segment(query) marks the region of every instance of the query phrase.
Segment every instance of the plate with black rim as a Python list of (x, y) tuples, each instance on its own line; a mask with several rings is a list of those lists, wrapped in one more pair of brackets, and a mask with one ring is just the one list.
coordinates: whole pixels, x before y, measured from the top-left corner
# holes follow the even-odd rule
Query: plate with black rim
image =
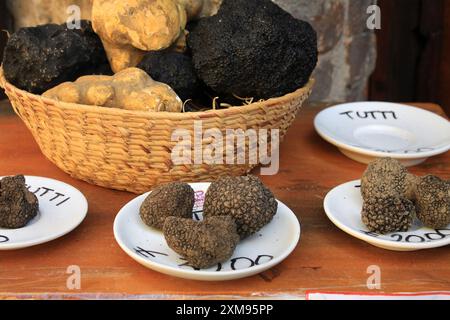
[[(145, 267), (169, 275), (182, 278), (207, 281), (220, 281), (237, 279), (254, 275), (269, 269), (284, 260), (295, 248), (300, 238), (300, 224), (294, 213), (282, 202), (278, 201), (278, 210), (272, 221), (255, 234), (243, 240), (238, 244), (232, 257), (227, 261), (218, 264), (208, 269), (197, 269), (189, 266), (183, 258), (169, 248), (161, 231), (147, 226), (142, 221), (139, 215), (139, 209), (142, 203), (150, 193), (146, 193), (132, 200), (120, 210), (114, 221), (114, 235), (117, 242), (127, 255)], [(190, 183), (195, 192), (195, 204), (193, 214), (193, 219), (202, 220), (202, 213), (204, 197), (210, 183)]]
[(316, 130), (321, 137), (338, 148), (343, 154), (356, 161), (367, 164), (376, 158), (385, 157), (395, 158), (406, 166), (418, 165), (430, 157), (444, 153), (450, 150), (450, 124), (448, 120), (436, 114), (426, 110), (406, 105), (383, 102), (355, 102), (333, 106), (322, 111), (315, 117), (314, 124)]
[(88, 202), (82, 193), (72, 186), (63, 182), (48, 178), (33, 176), (25, 176), (25, 182), (29, 190), (37, 196), (39, 203), (39, 210), (37, 216), (33, 219), (24, 227), (17, 229), (10, 229), (0, 228), (0, 250), (12, 250), (25, 248), (51, 241), (63, 236), (75, 229), (83, 221), (87, 214), (88, 208)]
[(355, 180), (338, 186), (329, 192), (324, 200), (324, 209), (329, 219), (339, 228), (345, 232), (359, 239), (381, 248), (396, 251), (411, 251), (434, 248), (445, 246), (450, 244), (450, 225), (445, 228), (439, 229), (431, 229), (423, 226), (421, 222), (416, 219), (408, 232), (396, 232), (384, 235), (371, 232), (368, 230), (361, 220), (361, 213), (363, 202), (360, 190), (361, 180)]

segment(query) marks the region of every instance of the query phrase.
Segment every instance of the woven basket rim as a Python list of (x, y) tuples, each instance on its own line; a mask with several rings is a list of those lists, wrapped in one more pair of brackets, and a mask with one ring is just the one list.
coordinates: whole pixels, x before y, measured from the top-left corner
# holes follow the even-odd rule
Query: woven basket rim
[(0, 87), (14, 91), (26, 96), (34, 100), (40, 100), (46, 104), (58, 106), (62, 109), (72, 110), (76, 109), (80, 111), (92, 112), (96, 112), (104, 114), (128, 116), (133, 117), (141, 117), (155, 119), (180, 120), (187, 119), (196, 119), (209, 118), (217, 116), (229, 116), (242, 113), (263, 107), (281, 103), (285, 101), (289, 101), (311, 90), (315, 82), (314, 78), (310, 78), (306, 85), (294, 91), (283, 96), (255, 102), (247, 105), (235, 106), (229, 108), (194, 112), (153, 112), (133, 110), (128, 110), (117, 108), (109, 108), (100, 106), (71, 103), (48, 98), (20, 89), (8, 82), (4, 76), (3, 67), (4, 66), (0, 65)]

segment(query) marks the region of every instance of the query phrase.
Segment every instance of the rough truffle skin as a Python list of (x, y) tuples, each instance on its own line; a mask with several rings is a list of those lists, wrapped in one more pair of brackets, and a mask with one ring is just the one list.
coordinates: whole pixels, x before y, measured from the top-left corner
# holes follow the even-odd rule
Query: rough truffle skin
[(137, 67), (147, 72), (154, 80), (168, 84), (178, 95), (183, 101), (194, 98), (201, 89), (201, 83), (196, 74), (190, 57), (182, 53), (169, 51), (165, 50), (160, 52), (155, 51), (147, 53)]
[(47, 24), (35, 27), (22, 28), (12, 35), (8, 41), (4, 51), (3, 62), (4, 75), (7, 80), (19, 88), (35, 94), (39, 94), (65, 81), (72, 81), (83, 75), (102, 73), (109, 73), (110, 70), (105, 52), (98, 36), (93, 32), (90, 22), (82, 20), (81, 29), (68, 29), (66, 25)]
[(204, 217), (228, 215), (234, 218), (237, 226), (237, 230), (242, 240), (243, 239), (254, 234), (271, 221), (277, 210), (277, 202), (270, 190), (266, 188), (256, 176), (249, 175), (242, 177), (222, 177), (212, 183), (206, 192), (204, 206)]
[(168, 217), (165, 222), (163, 230), (166, 241), (170, 248), (186, 259), (190, 266), (202, 269), (210, 267), (218, 263), (226, 261), (231, 257), (239, 241), (239, 236), (236, 230), (236, 225), (233, 219), (229, 216), (223, 216), (219, 217), (211, 217), (205, 218), (202, 222), (198, 222), (191, 219), (187, 219), (175, 217)]
[(296, 19), (269, 0), (224, 0), (217, 14), (211, 17), (200, 19), (188, 36), (187, 40), (188, 46), (192, 52), (194, 66), (200, 79), (204, 81), (210, 88), (222, 95), (259, 98), (265, 99), (282, 96), (298, 89), (306, 84), (317, 63), (317, 35), (311, 25), (306, 22)]
[(422, 223), (428, 227), (436, 229), (447, 227), (450, 223), (450, 183), (435, 176), (429, 175), (421, 178), (417, 186), (416, 193), (416, 203), (417, 217)]
[(0, 227), (2, 228), (15, 229), (24, 227), (25, 225), (37, 215), (39, 206), (37, 197), (32, 193), (27, 190), (24, 176), (21, 175), (13, 177), (6, 177), (0, 180)]
[(186, 218), (192, 218), (192, 214), (195, 198), (194, 190), (186, 183), (175, 182), (159, 186), (152, 191), (142, 204), (140, 208), (140, 217), (146, 225), (159, 229), (163, 229), (165, 218), (172, 216)]
[(408, 174), (407, 170), (401, 163), (394, 159), (388, 158), (380, 158), (371, 163), (363, 174), (361, 181), (361, 193), (364, 200), (371, 199), (375, 197), (388, 196), (395, 196), (404, 197), (408, 199), (414, 199), (414, 187), (416, 179), (413, 175)]
[(412, 224), (413, 219), (415, 215), (415, 208), (413, 202), (405, 198), (397, 197), (391, 197), (376, 197), (365, 201), (363, 205), (362, 214), (362, 221), (370, 231), (382, 234), (385, 234), (393, 232), (401, 232), (408, 231)]

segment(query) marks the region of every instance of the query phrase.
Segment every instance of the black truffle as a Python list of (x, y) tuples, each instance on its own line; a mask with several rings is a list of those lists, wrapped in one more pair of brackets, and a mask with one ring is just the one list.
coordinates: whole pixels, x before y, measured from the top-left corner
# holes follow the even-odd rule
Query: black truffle
[(227, 215), (220, 217), (209, 217), (200, 222), (195, 221), (191, 219), (186, 219), (174, 217), (168, 217), (165, 221), (163, 230), (166, 241), (170, 248), (185, 258), (189, 265), (196, 268), (208, 268), (218, 263), (228, 260), (232, 255), (239, 241), (239, 236), (236, 231), (236, 225), (233, 219)]
[(438, 177), (429, 175), (424, 177), (420, 178), (416, 190), (416, 207), (418, 219), (426, 226), (434, 229), (445, 228), (450, 224), (450, 182), (442, 180)]
[(24, 176), (20, 175), (13, 177), (6, 177), (0, 180), (0, 228), (6, 228), (15, 229), (23, 227), (38, 214), (38, 198), (26, 188)]
[(387, 196), (385, 197), (376, 197), (366, 200), (363, 205), (362, 214), (362, 221), (367, 227), (369, 231), (384, 234), (392, 232), (400, 232), (408, 231), (412, 224), (413, 219), (415, 215), (415, 208), (413, 202), (405, 198), (397, 197)]
[(193, 189), (186, 183), (175, 182), (162, 185), (155, 188), (143, 202), (140, 208), (140, 216), (144, 223), (150, 226), (158, 229), (162, 229), (166, 218), (170, 216), (188, 218), (192, 218), (192, 213), (195, 200), (195, 195)]
[(224, 0), (221, 7), (215, 16), (202, 19), (193, 27), (187, 38), (188, 46), (192, 53), (194, 65), (199, 78), (215, 91), (223, 95), (264, 99), (281, 96), (298, 89), (306, 84), (317, 63), (318, 54), (316, 33), (309, 23), (296, 19), (269, 0)]
[(416, 181), (417, 178), (413, 175), (409, 174), (406, 168), (397, 160), (390, 158), (381, 158), (370, 163), (363, 175), (361, 181), (361, 193), (364, 200), (368, 200), (375, 197), (388, 196), (402, 197), (412, 200), (414, 197), (414, 193)]
[(163, 51), (155, 51), (147, 53), (137, 67), (145, 71), (155, 80), (169, 85), (178, 95), (183, 101), (195, 98), (201, 90), (201, 82), (198, 78), (195, 72), (192, 61), (190, 57), (182, 53), (165, 50)]
[(204, 206), (204, 217), (228, 215), (234, 218), (237, 226), (237, 230), (242, 240), (243, 239), (255, 233), (271, 221), (277, 210), (277, 202), (270, 190), (264, 186), (260, 180), (255, 176), (250, 175), (242, 177), (222, 177), (212, 183), (206, 192)]
[(5, 78), (11, 83), (19, 88), (32, 93), (40, 94), (53, 87), (63, 82), (75, 80), (82, 75), (111, 73), (107, 58), (100, 39), (93, 31), (90, 22), (82, 20), (80, 29), (68, 29), (66, 25), (47, 24), (35, 27), (22, 28), (10, 37), (4, 50), (3, 65)]

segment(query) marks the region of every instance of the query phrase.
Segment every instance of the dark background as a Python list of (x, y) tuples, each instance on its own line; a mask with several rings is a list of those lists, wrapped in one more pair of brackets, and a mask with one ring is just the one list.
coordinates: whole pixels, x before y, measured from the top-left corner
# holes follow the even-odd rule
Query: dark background
[[(381, 8), (382, 22), (382, 29), (377, 32), (378, 53), (377, 66), (370, 80), (368, 94), (370, 100), (401, 102), (435, 102), (442, 106), (450, 116), (450, 0), (378, 0), (378, 4)], [(11, 30), (12, 23), (5, 6), (5, 0), (0, 0), (0, 30)], [(7, 38), (6, 32), (0, 32), (0, 53), (2, 51)], [(0, 92), (0, 99), (4, 97), (3, 92)]]
[(444, 107), (448, 115), (450, 114), (450, 0), (379, 0), (377, 4), (381, 7), (382, 29), (377, 32), (377, 52), (378, 56), (376, 69), (371, 78), (369, 86), (369, 99), (374, 100), (404, 102), (412, 101), (437, 103)]

